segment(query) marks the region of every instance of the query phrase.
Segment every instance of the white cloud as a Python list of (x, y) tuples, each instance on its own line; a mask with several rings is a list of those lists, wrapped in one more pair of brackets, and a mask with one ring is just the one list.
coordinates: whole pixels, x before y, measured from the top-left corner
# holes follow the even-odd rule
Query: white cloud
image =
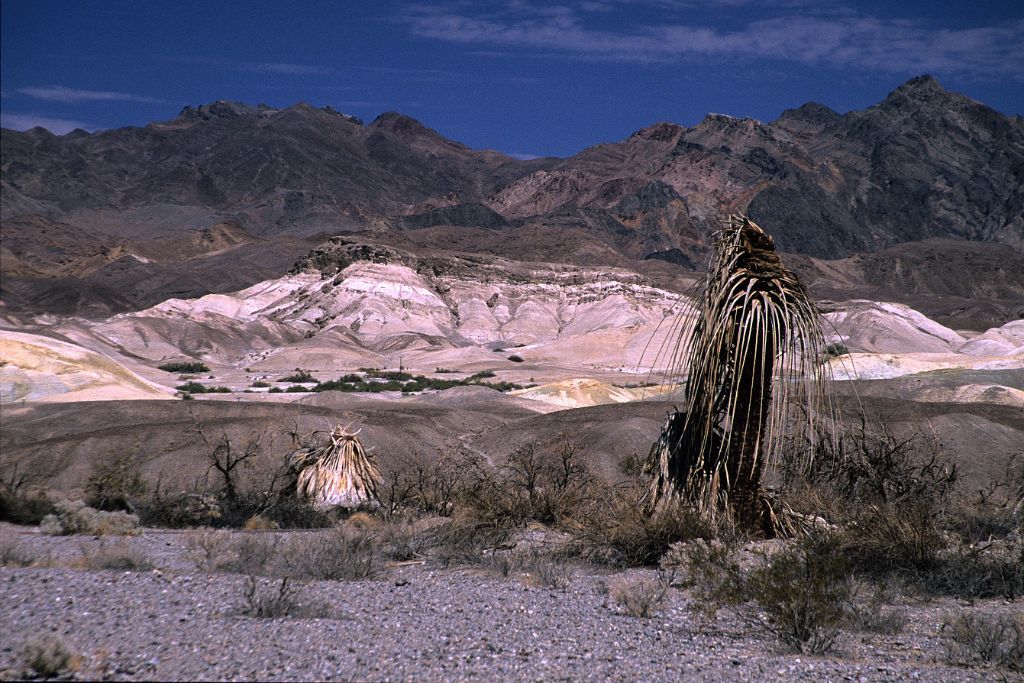
[(245, 68), (266, 73), (289, 75), (322, 75), (332, 73), (332, 70), (324, 67), (310, 65), (283, 63), (259, 63), (255, 64), (243, 65), (241, 68)]
[(79, 121), (33, 114), (23, 114), (2, 112), (0, 116), (0, 127), (16, 130), (23, 131), (36, 127), (42, 127), (57, 135), (63, 135), (79, 128), (89, 131), (93, 131), (97, 129), (95, 125)]
[(335, 69), (316, 65), (274, 62), (241, 62), (232, 60), (202, 56), (185, 55), (164, 59), (171, 62), (215, 67), (241, 71), (246, 71), (282, 75), (327, 75), (335, 73)]
[(541, 13), (534, 8), (483, 14), (451, 11), (430, 6), (415, 6), (399, 19), (417, 36), (457, 43), (526, 49), (603, 60), (630, 62), (673, 62), (702, 58), (774, 59), (816, 66), (863, 68), (895, 72), (930, 72), (1024, 79), (1024, 20), (976, 28), (937, 28), (922, 20), (889, 20), (840, 11), (827, 16), (788, 14), (749, 22), (732, 30), (678, 22), (653, 25), (634, 25), (615, 30), (593, 28), (577, 13), (562, 6)]
[(41, 100), (66, 103), (74, 103), (100, 101), (128, 101), (150, 103), (160, 103), (164, 100), (151, 97), (119, 92), (75, 89), (57, 85), (19, 88), (17, 92)]

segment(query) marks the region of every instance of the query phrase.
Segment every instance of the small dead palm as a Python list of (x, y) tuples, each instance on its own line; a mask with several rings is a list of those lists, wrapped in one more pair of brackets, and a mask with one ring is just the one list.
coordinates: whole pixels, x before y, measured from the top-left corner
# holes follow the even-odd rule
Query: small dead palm
[(351, 433), (339, 425), (331, 433), (327, 444), (314, 448), (301, 448), (290, 454), (291, 467), (298, 472), (296, 488), (299, 496), (319, 507), (337, 506), (351, 508), (379, 504), (378, 489), (381, 477), (378, 469), (363, 447), (358, 437), (358, 432)]

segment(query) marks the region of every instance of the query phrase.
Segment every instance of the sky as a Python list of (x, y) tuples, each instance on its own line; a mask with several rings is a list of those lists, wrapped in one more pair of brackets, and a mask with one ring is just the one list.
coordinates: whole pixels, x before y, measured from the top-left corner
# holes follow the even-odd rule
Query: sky
[(0, 125), (22, 130), (39, 124), (60, 135), (78, 127), (92, 131), (173, 119), (183, 107), (223, 99), (283, 107), (302, 101), (370, 119), (385, 111), (400, 111), (473, 148), (494, 149), (521, 157), (571, 155), (592, 144), (619, 140), (659, 120), (694, 126), (708, 111), (771, 121), (785, 110), (814, 100), (843, 113), (875, 104), (908, 78), (925, 73), (936, 76), (945, 88), (965, 94), (1009, 115), (1024, 113), (1024, 2), (784, 0), (586, 0), (561, 4), (533, 1), (436, 3), (249, 0), (101, 0), (0, 0)]

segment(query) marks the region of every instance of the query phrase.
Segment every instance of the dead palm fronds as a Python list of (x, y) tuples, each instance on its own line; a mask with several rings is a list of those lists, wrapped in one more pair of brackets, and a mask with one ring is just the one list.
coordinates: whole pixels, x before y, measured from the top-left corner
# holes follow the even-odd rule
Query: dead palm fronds
[(784, 267), (775, 252), (773, 238), (746, 217), (730, 216), (716, 243), (716, 249), (697, 304), (697, 315), (692, 326), (677, 336), (675, 357), (686, 355), (689, 367), (685, 411), (670, 415), (652, 449), (648, 469), (653, 478), (647, 501), (651, 509), (681, 498), (711, 516), (729, 508), (739, 521), (749, 526), (771, 525), (774, 513), (759, 490), (763, 469), (777, 458), (796, 403), (801, 404), (804, 426), (812, 440), (819, 432), (818, 423), (824, 416), (826, 370), (820, 363), (824, 340), (817, 310), (796, 276)]
[(289, 457), (289, 466), (298, 472), (296, 487), (299, 498), (305, 498), (318, 507), (338, 506), (352, 508), (379, 504), (378, 489), (381, 479), (379, 470), (364, 449), (358, 437), (358, 431), (353, 433), (338, 424), (332, 431), (326, 444), (316, 447), (303, 447), (293, 452)]

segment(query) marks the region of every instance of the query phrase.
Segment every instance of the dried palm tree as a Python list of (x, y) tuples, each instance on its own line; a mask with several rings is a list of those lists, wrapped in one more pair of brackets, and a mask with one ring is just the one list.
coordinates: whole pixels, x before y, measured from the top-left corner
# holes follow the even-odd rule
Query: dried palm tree
[(379, 504), (378, 488), (381, 480), (379, 470), (365, 451), (358, 437), (359, 431), (352, 433), (339, 424), (332, 431), (326, 444), (318, 447), (303, 447), (295, 451), (289, 456), (290, 466), (298, 472), (296, 488), (299, 497), (309, 500), (317, 507), (337, 507), (354, 508)]
[[(801, 404), (803, 424), (812, 440), (821, 432), (819, 423), (827, 416), (826, 369), (820, 362), (824, 341), (819, 314), (798, 279), (778, 259), (771, 236), (747, 217), (730, 216), (717, 238), (710, 268), (703, 282), (694, 323), (676, 336), (675, 358), (687, 357), (689, 368), (684, 412), (671, 413), (652, 449), (647, 467), (652, 479), (647, 501), (652, 512), (670, 501), (684, 500), (712, 517), (728, 509), (739, 523), (769, 531), (774, 514), (761, 490), (763, 469), (778, 457), (785, 431), (794, 429), (792, 407)], [(802, 457), (809, 460), (814, 454), (810, 447)]]

